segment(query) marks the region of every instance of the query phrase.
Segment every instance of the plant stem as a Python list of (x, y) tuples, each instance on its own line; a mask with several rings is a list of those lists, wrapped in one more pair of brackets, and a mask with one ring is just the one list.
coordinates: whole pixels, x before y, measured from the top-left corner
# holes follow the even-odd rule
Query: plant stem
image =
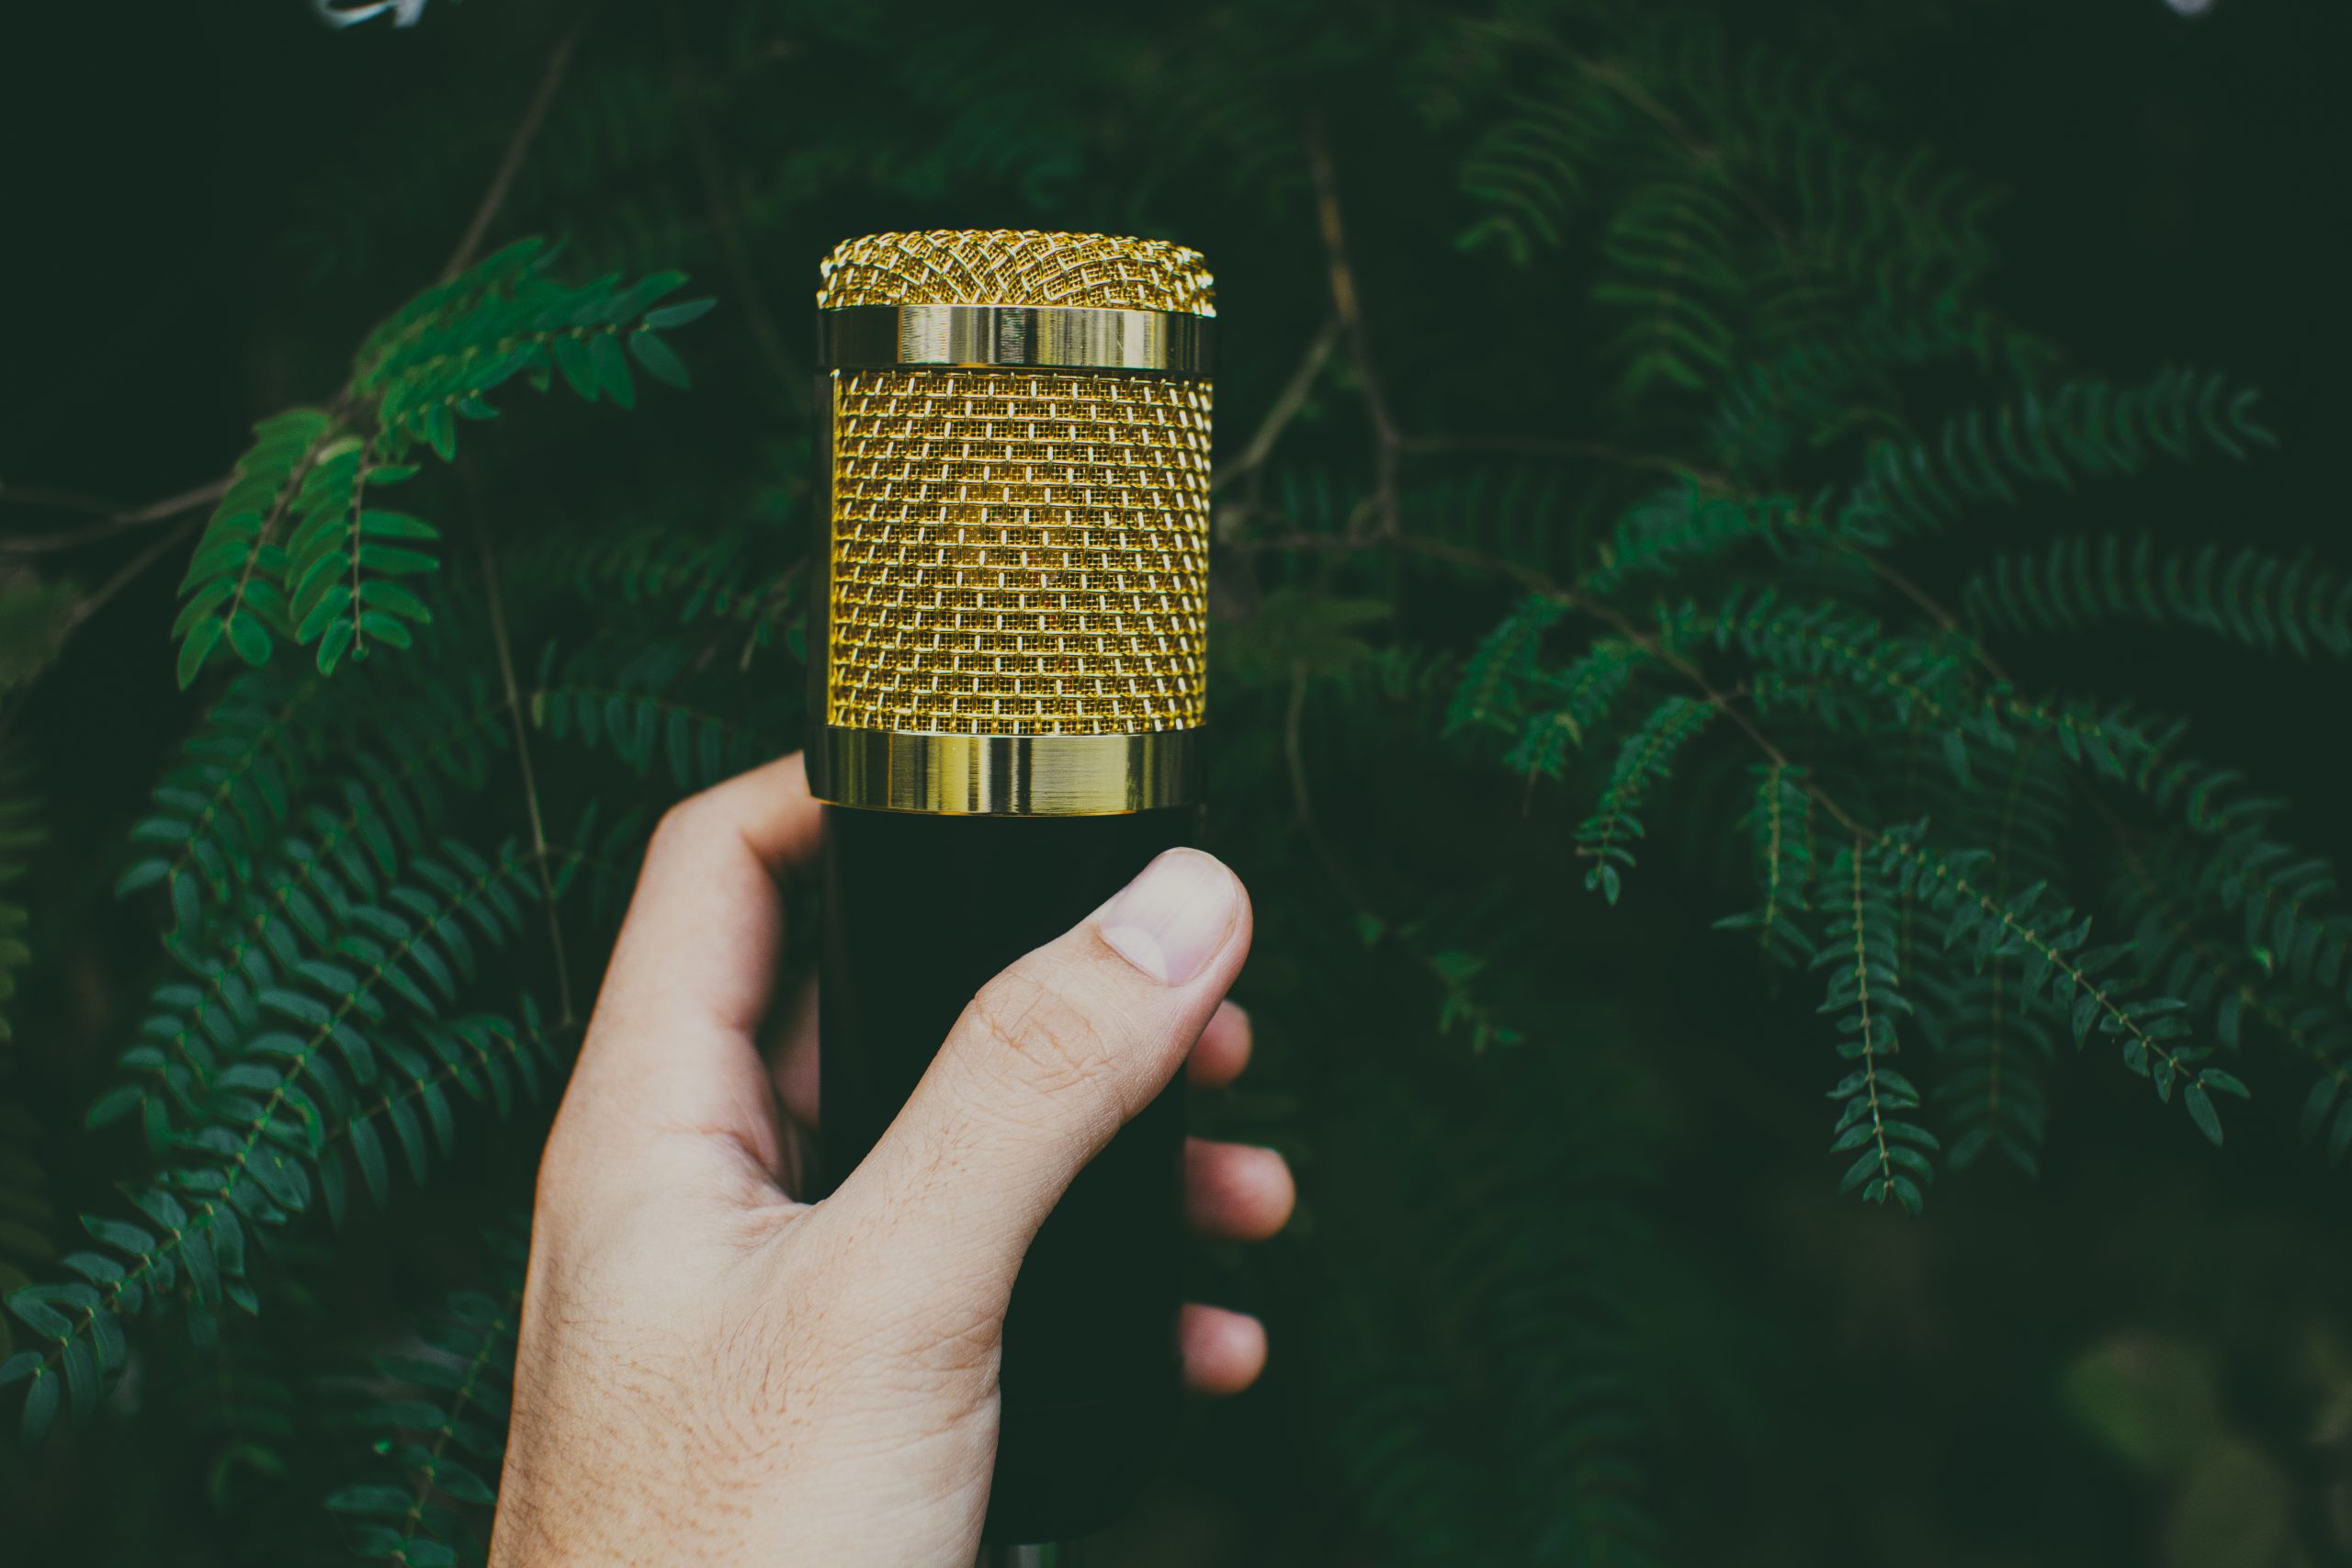
[(589, 19), (584, 14), (559, 40), (546, 62), (537, 88), (509, 139), (491, 182), (477, 205), (467, 228), (439, 276), (444, 283), (464, 272), (473, 262), (505, 200), (562, 83)]

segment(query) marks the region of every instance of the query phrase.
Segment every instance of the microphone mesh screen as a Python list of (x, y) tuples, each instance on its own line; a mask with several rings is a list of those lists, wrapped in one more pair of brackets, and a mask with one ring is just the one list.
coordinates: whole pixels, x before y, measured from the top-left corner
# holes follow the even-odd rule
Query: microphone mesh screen
[(873, 235), (844, 242), (821, 264), (820, 310), (871, 305), (988, 304), (1136, 309), (1215, 316), (1213, 279), (1200, 253), (1163, 242), (1101, 235), (1012, 231), (944, 231)]
[[(1129, 733), (1193, 728), (1205, 722), (1210, 389), (1205, 381), (1159, 376), (957, 368), (952, 371), (842, 370), (833, 374), (831, 577), (827, 686), (828, 722), (854, 728), (981, 735)], [(977, 233), (880, 236), (844, 244), (826, 267), (829, 305), (973, 302), (1170, 309), (1182, 298), (1206, 314), (1208, 277), (1195, 252), (1111, 237)]]

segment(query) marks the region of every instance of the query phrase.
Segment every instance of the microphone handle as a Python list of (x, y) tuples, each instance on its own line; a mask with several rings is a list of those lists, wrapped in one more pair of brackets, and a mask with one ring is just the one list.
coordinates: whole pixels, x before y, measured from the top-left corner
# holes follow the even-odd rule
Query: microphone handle
[[(1197, 838), (1201, 818), (1196, 807), (1089, 817), (944, 816), (827, 806), (824, 809), (819, 1195), (837, 1185), (880, 1139), (977, 989), (1023, 953), (1067, 931), (1164, 850)], [(1002, 1418), (985, 1537), (991, 1543), (1065, 1542), (1115, 1518), (1139, 1490), (1170, 1443), (1180, 1394), (1176, 1324), (1180, 1297), (1183, 1088), (1180, 1078), (1121, 1132), (1080, 1175), (1028, 1249), (1011, 1299), (1000, 1362)]]

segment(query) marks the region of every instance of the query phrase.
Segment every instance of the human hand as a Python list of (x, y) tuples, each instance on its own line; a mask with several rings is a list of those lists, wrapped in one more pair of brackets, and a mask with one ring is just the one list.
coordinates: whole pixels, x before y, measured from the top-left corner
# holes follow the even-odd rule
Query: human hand
[[(1196, 1084), (1230, 1082), (1250, 1051), (1247, 1017), (1221, 998), (1247, 956), (1251, 919), (1246, 893), (1219, 862), (1194, 851), (1170, 851), (1076, 929), (1020, 961), (975, 998), (884, 1140), (831, 1195), (812, 1206), (786, 1191), (797, 1157), (790, 1122), (818, 1116), (814, 998), (794, 1006), (772, 1062), (760, 1051), (784, 931), (778, 878), (808, 863), (819, 842), (820, 815), (796, 755), (684, 802), (657, 830), (539, 1172), (509, 1440), (491, 1558), (495, 1568), (626, 1563), (969, 1566), (978, 1548), (998, 1428), (996, 1371), (1003, 1314), (1024, 1249), (1070, 1179), (1184, 1065)], [(1262, 1240), (1285, 1222), (1295, 1195), (1287, 1166), (1271, 1150), (1193, 1140), (1185, 1150), (1186, 1210), (1194, 1230), (1225, 1239)], [(1263, 1366), (1266, 1340), (1254, 1318), (1192, 1304), (1180, 1322), (1187, 1382), (1212, 1394), (1246, 1388)]]

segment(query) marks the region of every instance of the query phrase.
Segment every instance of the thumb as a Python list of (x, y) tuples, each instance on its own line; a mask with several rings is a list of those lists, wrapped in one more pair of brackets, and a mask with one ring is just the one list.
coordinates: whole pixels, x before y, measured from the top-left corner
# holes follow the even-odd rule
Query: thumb
[(1181, 848), (1160, 854), (1133, 881), (1071, 931), (1026, 955), (985, 986), (964, 1011), (908, 1102), (881, 1140), (830, 1201), (868, 1213), (898, 1243), (914, 1248), (935, 1278), (957, 1278), (1007, 1293), (1031, 1239), (1079, 1171), (1170, 1081), (1243, 964), (1251, 934), (1249, 899), (1238, 878), (1214, 856)]

